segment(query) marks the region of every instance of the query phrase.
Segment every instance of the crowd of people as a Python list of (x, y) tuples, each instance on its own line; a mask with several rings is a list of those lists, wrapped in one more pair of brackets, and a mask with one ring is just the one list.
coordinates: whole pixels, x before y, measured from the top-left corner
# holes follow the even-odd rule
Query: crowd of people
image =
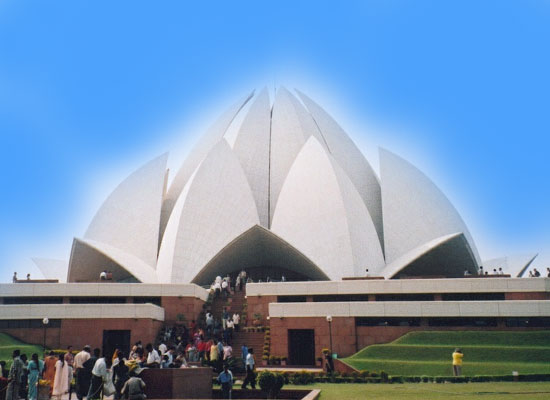
[[(93, 400), (112, 395), (117, 399), (143, 400), (145, 384), (138, 376), (142, 368), (186, 368), (195, 365), (210, 365), (218, 376), (224, 398), (229, 398), (233, 382), (231, 367), (247, 372), (241, 388), (256, 387), (254, 350), (242, 344), (240, 352), (236, 357), (232, 346), (234, 333), (240, 331), (240, 313), (236, 311), (232, 313), (224, 306), (221, 315), (213, 315), (210, 309), (199, 322), (192, 320), (189, 325), (181, 324), (164, 327), (157, 338), (158, 347), (149, 342), (144, 347), (140, 341), (136, 342), (128, 354), (117, 348), (112, 355), (101, 355), (101, 349), (86, 346), (74, 356), (70, 345), (66, 352), (58, 353), (51, 352), (41, 361), (36, 353), (32, 355), (30, 360), (18, 350), (14, 351), (12, 365), (8, 372), (5, 361), (0, 363), (8, 383), (5, 400), (16, 400), (20, 399), (37, 400), (39, 379), (43, 379), (42, 384), (49, 385), (50, 396), (55, 400), (67, 400), (73, 392), (79, 400)], [(241, 271), (233, 280), (228, 276), (224, 278), (218, 276), (212, 285), (213, 296), (227, 298), (233, 291), (242, 291), (247, 283), (252, 281), (245, 271)], [(240, 354), (242, 365), (236, 359)], [(75, 386), (70, 385), (74, 377)]]
[[(483, 266), (479, 267), (478, 275), (505, 275), (504, 271), (503, 271), (502, 267), (497, 268), (493, 268), (492, 273), (488, 270), (484, 270)], [(542, 276), (540, 272), (535, 268), (534, 268), (528, 272), (528, 277), (540, 277)], [(464, 276), (468, 276), (472, 274), (470, 272), (467, 268), (464, 271)], [(547, 277), (550, 277), (550, 267), (548, 268), (547, 269)]]
[(56, 354), (52, 351), (41, 361), (37, 353), (31, 355), (31, 360), (27, 360), (27, 356), (18, 350), (13, 351), (13, 359), (9, 371), (2, 371), (3, 375), (7, 380), (5, 399), (10, 400), (26, 399), (31, 400), (38, 400), (38, 394), (39, 380), (42, 378), (52, 399), (59, 400), (69, 400), (73, 390), (71, 382), (75, 378), (74, 392), (79, 400), (85, 399), (92, 400), (99, 399), (104, 396), (112, 396), (116, 399), (145, 400), (144, 390), (145, 384), (138, 376), (140, 363), (135, 359), (126, 359), (120, 350), (115, 351), (113, 357), (101, 356), (100, 348), (95, 348), (92, 353), (90, 346), (86, 346), (74, 356), (70, 345), (66, 352)]
[[(541, 277), (541, 273), (535, 268), (532, 270), (530, 270), (528, 276), (531, 277)], [(547, 277), (550, 277), (550, 267), (548, 268), (547, 269)]]

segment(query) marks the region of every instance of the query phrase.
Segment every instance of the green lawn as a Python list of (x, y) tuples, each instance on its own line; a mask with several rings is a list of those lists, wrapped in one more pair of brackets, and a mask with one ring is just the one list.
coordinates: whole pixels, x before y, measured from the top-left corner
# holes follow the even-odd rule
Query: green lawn
[(427, 375), (432, 376), (451, 375), (451, 355), (455, 347), (461, 347), (464, 354), (463, 374), (467, 376), (480, 375), (509, 375), (514, 370), (522, 374), (529, 373), (550, 373), (550, 331), (518, 332), (461, 332), (412, 332), (389, 344), (368, 346), (354, 355), (342, 360), (359, 370), (383, 370), (392, 375)]
[(472, 400), (476, 399), (489, 400), (546, 400), (550, 398), (550, 382), (523, 382), (519, 383), (509, 382), (501, 382), (497, 383), (436, 384), (432, 383), (406, 384), (316, 384), (304, 386), (285, 385), (283, 389), (321, 389), (321, 400), (357, 400), (374, 399), (378, 400), (387, 399), (425, 400), (434, 399), (465, 399)]
[(4, 333), (0, 333), (0, 360), (4, 360), (8, 362), (8, 365), (11, 365), (12, 355), (13, 350), (17, 349), (21, 349), (21, 354), (26, 354), (30, 360), (32, 354), (35, 353), (39, 354), (40, 357), (42, 357), (43, 349), (41, 346), (32, 345), (24, 343)]

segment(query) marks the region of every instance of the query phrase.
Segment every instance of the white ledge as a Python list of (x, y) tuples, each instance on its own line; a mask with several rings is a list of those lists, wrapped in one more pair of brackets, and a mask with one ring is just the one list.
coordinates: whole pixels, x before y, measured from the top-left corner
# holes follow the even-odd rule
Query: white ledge
[(201, 300), (206, 301), (208, 294), (207, 290), (195, 284), (154, 284), (132, 283), (16, 283), (14, 284), (0, 284), (0, 293), (2, 297), (74, 297), (94, 297), (98, 296), (111, 297), (163, 297), (161, 296), (174, 297), (178, 296), (187, 297), (193, 297)]
[(274, 318), (297, 317), (324, 317), (328, 315), (335, 317), (550, 317), (550, 300), (520, 300), (516, 301), (424, 301), (404, 302), (334, 302), (269, 303), (269, 317)]
[(15, 319), (41, 319), (45, 317), (52, 319), (89, 319), (110, 318), (123, 319), (127, 318), (150, 319), (164, 321), (164, 308), (151, 304), (35, 304), (32, 305), (0, 305), (0, 320)]
[(389, 293), (394, 294), (417, 293), (484, 293), (507, 292), (550, 292), (550, 278), (457, 278), (453, 279), (416, 279), (382, 280), (364, 280), (304, 282), (252, 283), (246, 285), (246, 296), (273, 295), (328, 295), (361, 294), (380, 294)]

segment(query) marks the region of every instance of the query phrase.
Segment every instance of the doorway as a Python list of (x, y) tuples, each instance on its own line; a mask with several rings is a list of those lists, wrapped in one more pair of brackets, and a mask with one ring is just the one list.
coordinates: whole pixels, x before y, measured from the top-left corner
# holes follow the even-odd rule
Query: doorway
[(111, 358), (116, 348), (124, 352), (125, 357), (128, 357), (130, 348), (130, 340), (131, 330), (103, 330), (103, 343), (102, 352), (103, 356)]
[(290, 365), (310, 366), (315, 365), (315, 350), (314, 329), (288, 329), (289, 359)]

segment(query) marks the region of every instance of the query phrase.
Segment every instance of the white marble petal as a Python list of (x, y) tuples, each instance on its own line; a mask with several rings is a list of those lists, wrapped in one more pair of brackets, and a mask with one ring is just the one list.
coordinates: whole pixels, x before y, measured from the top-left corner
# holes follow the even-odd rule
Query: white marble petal
[(311, 114), (326, 141), (330, 153), (336, 160), (345, 172), (359, 193), (371, 216), (381, 244), (383, 247), (383, 233), (382, 214), (381, 191), (379, 180), (371, 166), (352, 140), (333, 118), (320, 106), (303, 93), (297, 91), (300, 98), (304, 103)]
[(279, 195), (288, 173), (296, 157), (310, 136), (314, 136), (324, 147), (326, 145), (314, 121), (311, 116), (300, 103), (289, 91), (283, 87), (278, 90), (273, 107), (271, 131), (270, 174), (270, 217), (273, 218)]
[(443, 236), (422, 244), (416, 248), (411, 250), (397, 258), (383, 269), (382, 274), (386, 279), (392, 278), (399, 274), (412, 275), (422, 275), (426, 276), (430, 275), (453, 276), (458, 277), (463, 275), (466, 268), (472, 274), (476, 274), (477, 266), (473, 254), (463, 233), (460, 232)]
[(68, 279), (69, 282), (88, 281), (98, 281), (100, 274), (104, 269), (113, 273), (113, 280), (117, 281), (134, 280), (145, 283), (157, 283), (157, 278), (155, 269), (147, 264), (139, 258), (118, 248), (111, 246), (107, 244), (88, 239), (81, 239), (75, 238), (73, 244), (69, 266)]
[(380, 149), (381, 179), (385, 253), (387, 263), (391, 264), (399, 257), (424, 244), (440, 237), (459, 232), (463, 233), (473, 253), (476, 263), (480, 266), (480, 259), (473, 240), (464, 222), (452, 204), (428, 177), (408, 162), (387, 150)]
[(42, 273), (46, 279), (57, 279), (60, 283), (66, 282), (69, 262), (66, 260), (61, 260), (41, 258), (32, 258), (32, 260)]
[(268, 228), (269, 222), (269, 170), (270, 148), (271, 112), (270, 101), (268, 91), (264, 88), (255, 99), (242, 123), (237, 135), (233, 149), (240, 162), (251, 188), (257, 207), (261, 226)]
[[(332, 279), (339, 279), (346, 276), (355, 276), (357, 271), (364, 270), (364, 265), (370, 265), (374, 268), (380, 268), (384, 263), (376, 232), (365, 207), (350, 181), (341, 170), (335, 172), (335, 163), (325, 149), (315, 137), (310, 137), (296, 158), (282, 189), (272, 222), (272, 231), (304, 254)], [(361, 244), (369, 250), (358, 248)]]
[(209, 152), (224, 135), (230, 124), (238, 113), (253, 96), (254, 92), (251, 93), (239, 100), (217, 119), (213, 125), (200, 137), (176, 174), (167, 192), (163, 202), (160, 228), (161, 236), (164, 234), (164, 230), (177, 200), (190, 177)]
[[(484, 270), (492, 275), (493, 269), (497, 269), (502, 268), (504, 274), (508, 274), (512, 277), (522, 277), (525, 272), (538, 255), (539, 254), (525, 254), (521, 255), (516, 255), (508, 256), (487, 260), (482, 263)], [(544, 273), (544, 270), (539, 272)]]
[(332, 156), (328, 156), (332, 164), (334, 173), (338, 181), (342, 200), (346, 211), (347, 221), (354, 261), (354, 276), (364, 276), (367, 268), (369, 269), (369, 274), (379, 274), (385, 265), (384, 256), (377, 231), (370, 214), (359, 193), (349, 177)]
[(84, 236), (85, 239), (103, 243), (119, 249), (140, 259), (153, 268), (156, 264), (159, 235), (159, 226), (167, 158), (167, 153), (149, 162), (129, 176), (110, 194), (96, 214), (89, 226)]
[(259, 224), (259, 220), (255, 202), (248, 182), (238, 160), (225, 140), (223, 138), (209, 153), (197, 170), (183, 201), (178, 202), (178, 209), (174, 209), (172, 217), (177, 230), (168, 227), (162, 242), (159, 257), (159, 279), (173, 283), (189, 283), (218, 252), (235, 238), (253, 226)]

